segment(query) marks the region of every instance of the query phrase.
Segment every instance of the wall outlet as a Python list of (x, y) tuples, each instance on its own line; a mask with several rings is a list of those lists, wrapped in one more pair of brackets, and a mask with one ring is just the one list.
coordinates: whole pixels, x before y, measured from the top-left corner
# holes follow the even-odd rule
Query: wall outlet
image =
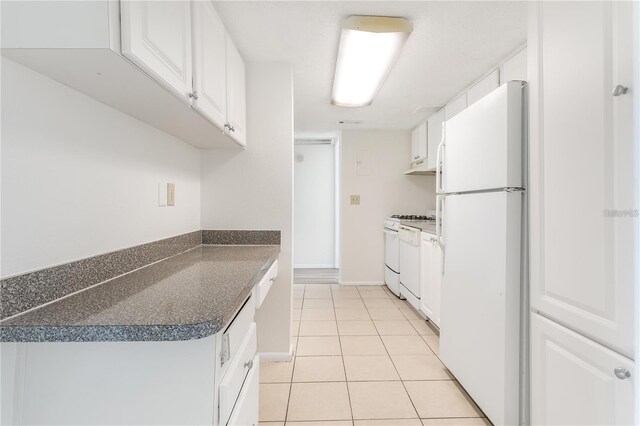
[(167, 183), (165, 182), (159, 182), (158, 185), (158, 206), (162, 207), (167, 205)]
[(350, 204), (353, 205), (360, 205), (360, 195), (350, 195)]
[(167, 206), (175, 206), (175, 184), (173, 183), (167, 183), (166, 190)]

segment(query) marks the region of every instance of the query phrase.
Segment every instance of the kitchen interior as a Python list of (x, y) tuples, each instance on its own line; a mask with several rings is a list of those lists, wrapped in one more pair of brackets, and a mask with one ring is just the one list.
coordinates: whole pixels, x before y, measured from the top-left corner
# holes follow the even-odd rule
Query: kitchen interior
[(640, 151), (640, 6), (639, 2), (271, 1), (19, 1), (1, 1), (0, 425), (103, 424), (311, 425), (640, 425), (639, 368), (640, 229), (638, 224)]

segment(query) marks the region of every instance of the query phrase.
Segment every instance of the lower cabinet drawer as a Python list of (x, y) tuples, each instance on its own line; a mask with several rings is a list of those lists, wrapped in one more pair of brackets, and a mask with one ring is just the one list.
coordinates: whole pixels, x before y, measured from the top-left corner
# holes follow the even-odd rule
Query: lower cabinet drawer
[(231, 360), (235, 358), (249, 330), (250, 326), (254, 323), (255, 313), (255, 297), (251, 296), (237, 314), (222, 334), (221, 340), (220, 357), (219, 361), (220, 373), (224, 375), (229, 366)]
[(259, 367), (260, 363), (258, 354), (253, 359), (253, 367), (249, 372), (246, 378), (240, 394), (227, 424), (230, 426), (257, 426), (259, 413)]
[(255, 323), (252, 323), (235, 356), (230, 362), (229, 366), (219, 386), (219, 413), (220, 425), (225, 425), (229, 419), (237, 400), (243, 388), (243, 384), (249, 373), (260, 366), (254, 362), (257, 350), (256, 327)]
[(263, 302), (272, 285), (274, 283), (278, 273), (278, 264), (277, 259), (271, 266), (260, 282), (256, 286), (255, 290), (256, 298), (256, 308), (259, 308)]

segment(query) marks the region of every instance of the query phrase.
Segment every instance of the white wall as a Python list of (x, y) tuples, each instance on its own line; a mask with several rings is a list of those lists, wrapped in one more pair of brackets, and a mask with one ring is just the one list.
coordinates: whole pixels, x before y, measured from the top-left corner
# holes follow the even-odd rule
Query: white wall
[(293, 198), (293, 96), (291, 66), (284, 64), (267, 64), (247, 63), (247, 151), (204, 151), (202, 162), (202, 228), (207, 229), (273, 229), (282, 231), (282, 241), (278, 279), (257, 314), (259, 343), (259, 352), (278, 353), (288, 352), (290, 348), (290, 335), (292, 264)]
[[(5, 277), (200, 229), (200, 151), (181, 141), (9, 60), (2, 58), (1, 198), (1, 275)], [(157, 183), (162, 180), (176, 183), (176, 207), (157, 207)]]
[[(344, 130), (341, 136), (341, 172), (342, 176), (341, 197), (341, 281), (345, 284), (368, 284), (384, 282), (384, 253), (383, 222), (391, 214), (426, 214), (427, 210), (435, 209), (435, 176), (407, 176), (402, 173), (410, 167), (410, 130)], [(368, 152), (371, 159), (371, 174), (367, 176), (359, 176), (357, 172), (358, 152)], [(350, 205), (350, 195), (361, 195), (360, 205)]]
[(294, 151), (294, 268), (335, 268), (335, 145), (322, 144), (324, 145), (296, 145)]

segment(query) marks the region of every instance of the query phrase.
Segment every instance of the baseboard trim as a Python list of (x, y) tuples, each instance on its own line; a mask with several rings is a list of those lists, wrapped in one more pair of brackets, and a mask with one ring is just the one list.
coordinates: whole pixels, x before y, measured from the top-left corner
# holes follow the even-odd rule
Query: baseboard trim
[(282, 361), (292, 361), (294, 352), (293, 343), (290, 347), (290, 351), (286, 353), (280, 352), (262, 352), (258, 353), (261, 362)]
[(369, 285), (373, 286), (375, 285), (377, 286), (384, 285), (384, 281), (353, 281), (349, 282), (341, 281), (341, 285), (349, 286), (352, 285)]
[(335, 265), (333, 264), (294, 264), (293, 267), (295, 269), (336, 269)]

